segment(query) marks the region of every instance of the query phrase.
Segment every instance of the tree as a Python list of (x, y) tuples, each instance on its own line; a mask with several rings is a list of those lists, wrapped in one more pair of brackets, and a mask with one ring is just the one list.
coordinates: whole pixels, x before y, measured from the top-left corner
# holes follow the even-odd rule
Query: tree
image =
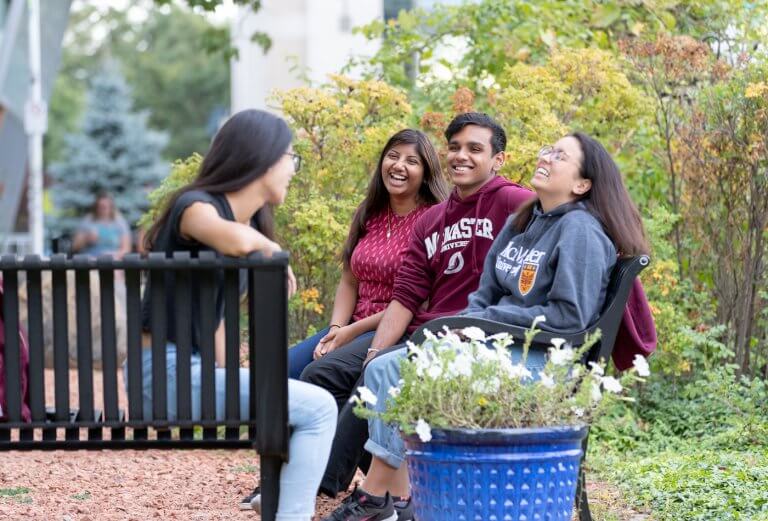
[[(743, 37), (738, 44), (761, 42), (768, 8), (765, 0), (753, 1), (747, 8), (740, 0), (699, 0), (695, 1), (655, 0), (640, 1), (608, 0), (597, 2), (590, 0), (482, 0), (457, 6), (439, 4), (428, 10), (401, 11), (397, 19), (373, 22), (357, 30), (366, 37), (383, 42), (373, 57), (358, 57), (351, 65), (360, 66), (372, 76), (409, 90), (415, 110), (442, 110), (431, 103), (448, 100), (446, 94), (454, 91), (457, 86), (466, 86), (478, 94), (494, 84), (506, 66), (519, 62), (543, 63), (553, 50), (568, 48), (597, 48), (615, 51), (619, 41), (629, 37), (650, 37), (662, 33), (685, 34), (722, 43), (722, 48), (735, 48), (735, 33)], [(442, 96), (434, 96), (442, 84)]]
[(205, 153), (221, 117), (227, 112), (230, 103), (229, 62), (224, 55), (206, 53), (206, 36), (211, 31), (220, 31), (228, 41), (228, 29), (211, 24), (204, 16), (185, 8), (172, 6), (162, 9), (153, 9), (144, 2), (148, 17), (140, 23), (129, 17), (126, 12), (94, 3), (82, 3), (73, 10), (63, 50), (61, 69), (57, 77), (50, 105), (50, 123), (46, 141), (45, 157), (49, 164), (62, 160), (64, 135), (74, 131), (81, 117), (84, 103), (83, 94), (87, 89), (87, 79), (97, 73), (104, 61), (110, 59), (119, 63), (120, 69), (132, 91), (135, 108), (150, 111), (150, 127), (169, 133), (169, 139), (163, 154), (168, 161), (189, 156), (192, 152)]
[(768, 287), (766, 276), (766, 260), (768, 256), (768, 93), (768, 62), (759, 59), (751, 63), (742, 63), (724, 79), (703, 90), (697, 103), (692, 107), (689, 122), (679, 133), (680, 154), (688, 167), (681, 171), (685, 178), (684, 215), (688, 232), (694, 235), (700, 246), (691, 261), (702, 278), (709, 278), (717, 300), (718, 320), (730, 326), (730, 338), (738, 368), (744, 374), (754, 369), (752, 352), (754, 347), (766, 349), (755, 340), (755, 331)]
[(104, 69), (93, 77), (87, 97), (85, 114), (79, 131), (65, 137), (64, 160), (51, 166), (50, 170), (56, 182), (52, 197), (59, 212), (51, 224), (57, 230), (73, 230), (80, 217), (89, 211), (97, 194), (104, 191), (113, 195), (117, 206), (129, 224), (133, 224), (146, 209), (146, 197), (149, 190), (164, 177), (168, 169), (159, 154), (167, 142), (166, 135), (149, 129), (147, 125), (148, 113), (132, 112), (129, 88), (114, 64), (108, 64)]

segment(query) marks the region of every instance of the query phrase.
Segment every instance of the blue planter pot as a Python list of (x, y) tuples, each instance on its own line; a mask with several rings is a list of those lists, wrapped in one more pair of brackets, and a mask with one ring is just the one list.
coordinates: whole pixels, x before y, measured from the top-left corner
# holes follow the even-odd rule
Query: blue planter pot
[(519, 429), (473, 430), (466, 429), (444, 430), (432, 429), (432, 441), (423, 444), (416, 435), (404, 436), (416, 518), (420, 521), (453, 520), (472, 521), (571, 521), (572, 513), (582, 451), (581, 444), (587, 433), (587, 426)]

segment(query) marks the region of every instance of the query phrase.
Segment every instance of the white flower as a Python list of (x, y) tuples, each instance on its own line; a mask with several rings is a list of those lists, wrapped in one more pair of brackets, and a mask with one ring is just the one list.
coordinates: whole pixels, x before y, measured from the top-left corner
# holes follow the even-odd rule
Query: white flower
[(534, 319), (533, 321), (530, 329), (535, 329), (538, 324), (546, 321), (546, 317), (543, 315), (537, 315)]
[(486, 337), (486, 341), (492, 341), (494, 346), (497, 349), (504, 349), (510, 345), (514, 344), (514, 338), (508, 333), (501, 332), (488, 337)]
[(432, 379), (438, 379), (442, 374), (442, 369), (439, 363), (433, 363), (427, 370), (426, 374)]
[(472, 383), (471, 388), (475, 392), (482, 394), (490, 394), (495, 393), (499, 390), (501, 383), (498, 377), (494, 377), (489, 380), (478, 380)]
[(449, 363), (447, 370), (451, 377), (457, 377), (459, 376), (470, 377), (472, 373), (472, 358), (464, 353), (459, 353), (454, 360)]
[(377, 405), (377, 398), (375, 394), (371, 390), (364, 386), (360, 386), (357, 390), (363, 402), (366, 402), (373, 406)]
[(623, 388), (620, 382), (615, 378), (611, 376), (606, 376), (601, 379), (602, 385), (605, 390), (614, 393), (620, 393)]
[(602, 399), (602, 395), (599, 384), (595, 382), (595, 383), (592, 384), (591, 389), (591, 398), (593, 402), (598, 402)]
[(594, 362), (589, 362), (589, 366), (591, 367), (591, 373), (600, 376), (604, 376), (604, 371), (603, 367), (598, 364)]
[[(555, 365), (565, 365), (572, 361), (574, 357), (574, 350), (568, 347), (561, 349), (559, 347), (549, 348), (549, 353), (550, 361)], [(561, 338), (556, 340), (562, 340)]]
[(388, 389), (388, 395), (393, 398), (395, 398), (400, 395), (401, 389), (398, 387), (393, 386)]
[(560, 349), (562, 345), (566, 342), (565, 339), (561, 338), (553, 338), (552, 340), (551, 338), (551, 343), (555, 348), (556, 349)]
[(489, 361), (496, 362), (498, 359), (498, 351), (495, 349), (491, 349), (483, 345), (479, 345), (475, 351), (476, 359), (483, 361)]
[(581, 372), (581, 367), (580, 365), (576, 365), (571, 368), (570, 375), (571, 378), (578, 378)]
[(484, 331), (478, 327), (472, 326), (471, 327), (467, 327), (461, 330), (461, 333), (468, 338), (475, 341), (484, 342), (486, 339), (486, 335)]
[(571, 409), (575, 416), (580, 418), (584, 416), (585, 411), (583, 408), (577, 407), (572, 407)]
[[(430, 330), (426, 328), (423, 332), (424, 335), (427, 340), (431, 340), (436, 341), (438, 340), (437, 336)], [(411, 343), (409, 340), (407, 343)]]
[(517, 364), (510, 367), (509, 374), (512, 378), (527, 379), (531, 379), (532, 375), (530, 371), (522, 364)]
[(430, 441), (432, 439), (431, 428), (429, 424), (425, 421), (423, 419), (419, 418), (415, 427), (415, 430), (421, 441), (425, 443)]
[(552, 388), (555, 387), (555, 382), (553, 377), (543, 372), (539, 372), (540, 381), (544, 387), (548, 388)]
[(649, 376), (650, 372), (649, 365), (646, 359), (640, 354), (636, 354), (633, 361), (633, 365), (637, 372), (638, 376), (645, 377)]

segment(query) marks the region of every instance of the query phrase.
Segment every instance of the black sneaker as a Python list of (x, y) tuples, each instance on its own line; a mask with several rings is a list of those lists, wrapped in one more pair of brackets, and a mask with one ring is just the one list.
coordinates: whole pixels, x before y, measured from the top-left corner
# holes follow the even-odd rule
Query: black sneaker
[(323, 521), (397, 521), (399, 515), (395, 512), (392, 499), (388, 493), (386, 494), (382, 505), (375, 505), (371, 499), (371, 496), (360, 488), (356, 488), (352, 494), (344, 500), (342, 504), (328, 517), (324, 518)]
[(261, 512), (261, 501), (260, 488), (261, 487), (257, 486), (250, 495), (247, 496), (242, 499), (239, 505), (240, 510), (253, 510), (260, 514)]
[(412, 502), (410, 496), (406, 499), (398, 498), (393, 498), (394, 501), (393, 504), (395, 511), (397, 514), (397, 521), (415, 521), (413, 510)]

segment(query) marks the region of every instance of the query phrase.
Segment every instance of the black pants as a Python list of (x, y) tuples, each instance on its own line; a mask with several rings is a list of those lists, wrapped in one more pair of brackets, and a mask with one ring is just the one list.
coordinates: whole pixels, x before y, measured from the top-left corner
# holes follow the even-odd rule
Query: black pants
[[(359, 466), (366, 473), (372, 457), (363, 449), (368, 437), (368, 421), (359, 418), (353, 413), (354, 406), (348, 400), (358, 386), (363, 385), (363, 364), (372, 340), (371, 337), (352, 341), (345, 346), (332, 352), (309, 364), (301, 374), (301, 380), (322, 387), (331, 393), (336, 400), (339, 410), (339, 417), (328, 464), (320, 486), (320, 492), (332, 497), (348, 488)], [(377, 356), (403, 346), (399, 345), (381, 351)]]

